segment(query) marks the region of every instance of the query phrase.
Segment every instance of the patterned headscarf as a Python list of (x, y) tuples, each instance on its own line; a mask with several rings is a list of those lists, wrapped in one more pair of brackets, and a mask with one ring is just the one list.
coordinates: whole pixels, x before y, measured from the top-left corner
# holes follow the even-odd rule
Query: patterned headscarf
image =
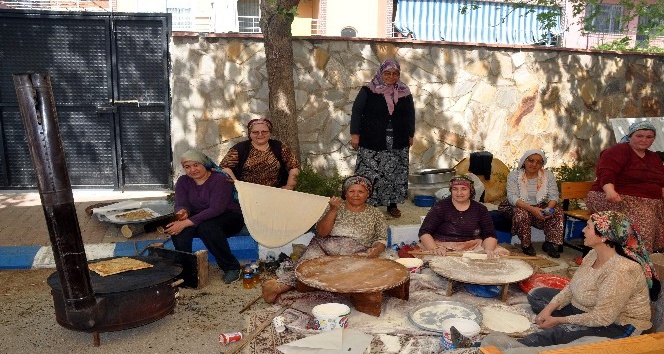
[(474, 186), (474, 182), (471, 178), (466, 175), (455, 175), (449, 182), (449, 188), (450, 192), (452, 191), (452, 187), (457, 185), (461, 185), (465, 186), (469, 188), (471, 192), (470, 199), (473, 199), (476, 193)]
[(216, 164), (206, 155), (200, 151), (195, 149), (190, 149), (181, 155), (180, 162), (181, 164), (186, 161), (190, 161), (197, 162), (203, 165), (208, 170), (226, 174), (224, 173), (220, 167)]
[(386, 59), (380, 66), (376, 74), (370, 82), (366, 85), (373, 93), (382, 94), (385, 98), (388, 108), (389, 114), (392, 114), (394, 110), (394, 106), (400, 98), (410, 95), (411, 93), (407, 85), (399, 79), (394, 85), (389, 86), (384, 83), (382, 76), (383, 72), (390, 69), (395, 69), (400, 72), (400, 64), (394, 59)]
[(590, 218), (601, 235), (609, 240), (621, 245), (626, 255), (639, 263), (643, 269), (649, 288), (653, 285), (652, 277), (656, 277), (653, 264), (650, 259), (649, 254), (644, 245), (641, 237), (634, 229), (631, 220), (624, 214), (614, 211), (603, 211), (592, 214)]
[(371, 182), (366, 177), (358, 175), (354, 175), (349, 177), (343, 182), (341, 195), (343, 200), (345, 199), (346, 193), (349, 188), (353, 185), (358, 184), (365, 187), (368, 191), (368, 195), (371, 195), (373, 186)]
[(273, 125), (271, 121), (269, 119), (265, 118), (255, 118), (257, 119), (252, 119), (248, 122), (247, 127), (247, 133), (249, 134), (253, 125), (260, 124), (265, 124), (268, 128), (269, 131), (272, 132)]
[(633, 133), (639, 130), (649, 130), (653, 131), (656, 136), (656, 129), (654, 125), (647, 121), (640, 121), (638, 122), (632, 123), (629, 127), (628, 133), (620, 140), (620, 144), (621, 143), (629, 142), (631, 137)]

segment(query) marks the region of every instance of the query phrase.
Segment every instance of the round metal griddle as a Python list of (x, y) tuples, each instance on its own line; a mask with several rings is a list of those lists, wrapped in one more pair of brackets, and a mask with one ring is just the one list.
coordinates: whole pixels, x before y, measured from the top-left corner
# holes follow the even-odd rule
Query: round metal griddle
[(478, 309), (470, 305), (461, 302), (453, 301), (433, 301), (419, 305), (408, 312), (409, 320), (417, 327), (425, 330), (437, 332), (443, 332), (442, 322), (450, 318), (466, 318), (481, 324), (482, 322), (482, 314)]

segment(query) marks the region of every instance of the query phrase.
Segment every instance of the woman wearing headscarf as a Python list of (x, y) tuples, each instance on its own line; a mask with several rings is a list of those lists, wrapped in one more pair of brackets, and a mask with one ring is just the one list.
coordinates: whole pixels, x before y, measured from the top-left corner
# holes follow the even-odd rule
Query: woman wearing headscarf
[(272, 122), (265, 118), (257, 118), (249, 121), (247, 125), (247, 133), (250, 138), (233, 146), (224, 157), (220, 164), (224, 172), (228, 173), (232, 179), (269, 186), (293, 190), (296, 186), (300, 166), (298, 160), (287, 145), (278, 140), (271, 139), (271, 134), (273, 127)]
[(174, 208), (179, 220), (167, 224), (166, 232), (171, 235), (176, 250), (187, 252), (192, 252), (193, 238), (200, 238), (216, 260), (218, 265), (224, 273), (223, 280), (227, 284), (239, 279), (240, 273), (240, 264), (236, 258), (231, 252), (227, 239), (241, 230), (244, 224), (239, 203), (233, 198), (233, 186), (226, 175), (213, 163), (209, 157), (197, 150), (190, 150), (181, 155), (180, 162), (186, 174), (179, 177), (175, 186), (175, 204)]
[(664, 166), (659, 156), (649, 149), (655, 140), (656, 128), (650, 123), (646, 121), (640, 121), (630, 125), (628, 134), (617, 144), (603, 151), (596, 166), (596, 179), (587, 197), (586, 202), (589, 209), (595, 211), (613, 210), (626, 214), (634, 223), (635, 227), (642, 236), (646, 249), (650, 252), (664, 249), (664, 203), (662, 199), (664, 195)]
[(467, 251), (484, 252), (491, 258), (502, 255), (509, 255), (509, 251), (497, 245), (497, 239), (491, 216), (486, 207), (472, 198), (475, 196), (474, 181), (466, 175), (454, 176), (449, 182), (450, 196), (435, 203), (426, 216), (420, 228), (419, 233), (420, 242), (423, 249), (438, 255), (444, 255), (448, 251)]
[(409, 155), (409, 147), (412, 146), (415, 129), (415, 112), (413, 98), (409, 89), (400, 79), (401, 72), (399, 63), (393, 59), (387, 59), (380, 66), (377, 73), (370, 82), (361, 88), (353, 104), (350, 127), (351, 145), (358, 153), (355, 173), (365, 176), (374, 182), (374, 192), (368, 202), (374, 206), (387, 206), (388, 213), (393, 217), (397, 218), (401, 216), (401, 212), (396, 205), (406, 200), (408, 185)]
[[(591, 249), (567, 286), (560, 290), (545, 287), (535, 288), (528, 295), (529, 302), (536, 315), (535, 322), (542, 331), (531, 334), (515, 343), (502, 337), (502, 347), (516, 347), (520, 344), (527, 346), (544, 346), (568, 343), (585, 336), (595, 336), (611, 338), (621, 338), (639, 334), (652, 326), (651, 319), (650, 300), (655, 301), (659, 295), (660, 285), (648, 252), (629, 218), (623, 214), (611, 210), (592, 214), (584, 230), (584, 245)], [(483, 340), (483, 345), (496, 344), (494, 339)]]
[(520, 237), (522, 250), (525, 254), (533, 256), (537, 253), (531, 243), (531, 226), (542, 229), (545, 235), (545, 241), (542, 248), (550, 257), (559, 258), (562, 250), (563, 236), (563, 213), (561, 208), (557, 206), (559, 198), (559, 193), (555, 178), (552, 172), (543, 168), (546, 163), (546, 157), (543, 151), (538, 149), (533, 149), (525, 152), (519, 160), (518, 169), (509, 173), (506, 187), (507, 199), (500, 204), (499, 208), (512, 222), (511, 234)]
[[(305, 260), (331, 255), (363, 254), (367, 257), (376, 258), (385, 250), (387, 242), (387, 227), (382, 212), (366, 203), (373, 190), (371, 182), (365, 177), (356, 175), (348, 178), (342, 184), (341, 198), (335, 197), (330, 198), (329, 204), (322, 216), (316, 224), (316, 233), (298, 261), (298, 264)], [(291, 290), (296, 284), (296, 280), (293, 270), (285, 272), (277, 272), (278, 279), (267, 280), (263, 284), (262, 292), (264, 300), (269, 303), (273, 303), (279, 294)]]

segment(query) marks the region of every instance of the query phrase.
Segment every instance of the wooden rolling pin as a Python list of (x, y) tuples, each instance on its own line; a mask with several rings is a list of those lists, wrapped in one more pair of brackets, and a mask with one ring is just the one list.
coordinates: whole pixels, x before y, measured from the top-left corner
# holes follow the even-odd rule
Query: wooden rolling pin
[[(505, 256), (500, 256), (499, 258), (513, 259), (530, 260), (537, 260), (540, 258), (536, 256), (528, 256), (510, 255)], [(451, 252), (447, 252), (444, 256), (461, 257), (465, 257), (463, 256), (469, 254), (486, 255), (479, 253), (469, 253)], [(434, 253), (431, 251), (410, 251), (407, 253), (414, 255), (431, 255)], [(477, 259), (482, 259), (480, 258), (474, 258)], [(472, 257), (467, 257), (470, 258)]]

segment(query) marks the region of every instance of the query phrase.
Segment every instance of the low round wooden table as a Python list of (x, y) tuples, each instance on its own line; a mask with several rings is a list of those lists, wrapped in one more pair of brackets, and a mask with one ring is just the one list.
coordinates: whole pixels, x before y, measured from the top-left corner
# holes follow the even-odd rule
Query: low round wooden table
[(409, 286), (410, 274), (406, 267), (392, 260), (380, 258), (367, 258), (363, 256), (347, 255), (345, 256), (329, 256), (307, 260), (298, 265), (294, 271), (297, 278), (297, 290), (303, 292), (321, 290), (337, 293), (349, 297), (356, 310), (379, 317), (382, 309), (383, 292), (400, 299), (409, 300)]
[(459, 282), (483, 285), (501, 285), (503, 288), (501, 294), (501, 300), (506, 301), (509, 284), (518, 282), (529, 278), (534, 272), (533, 267), (528, 263), (522, 260), (501, 258), (491, 259), (476, 259), (461, 257), (445, 256), (443, 257), (434, 257), (429, 262), (429, 267), (436, 273), (448, 279), (448, 283), (446, 295), (449, 296), (452, 294), (454, 282)]

